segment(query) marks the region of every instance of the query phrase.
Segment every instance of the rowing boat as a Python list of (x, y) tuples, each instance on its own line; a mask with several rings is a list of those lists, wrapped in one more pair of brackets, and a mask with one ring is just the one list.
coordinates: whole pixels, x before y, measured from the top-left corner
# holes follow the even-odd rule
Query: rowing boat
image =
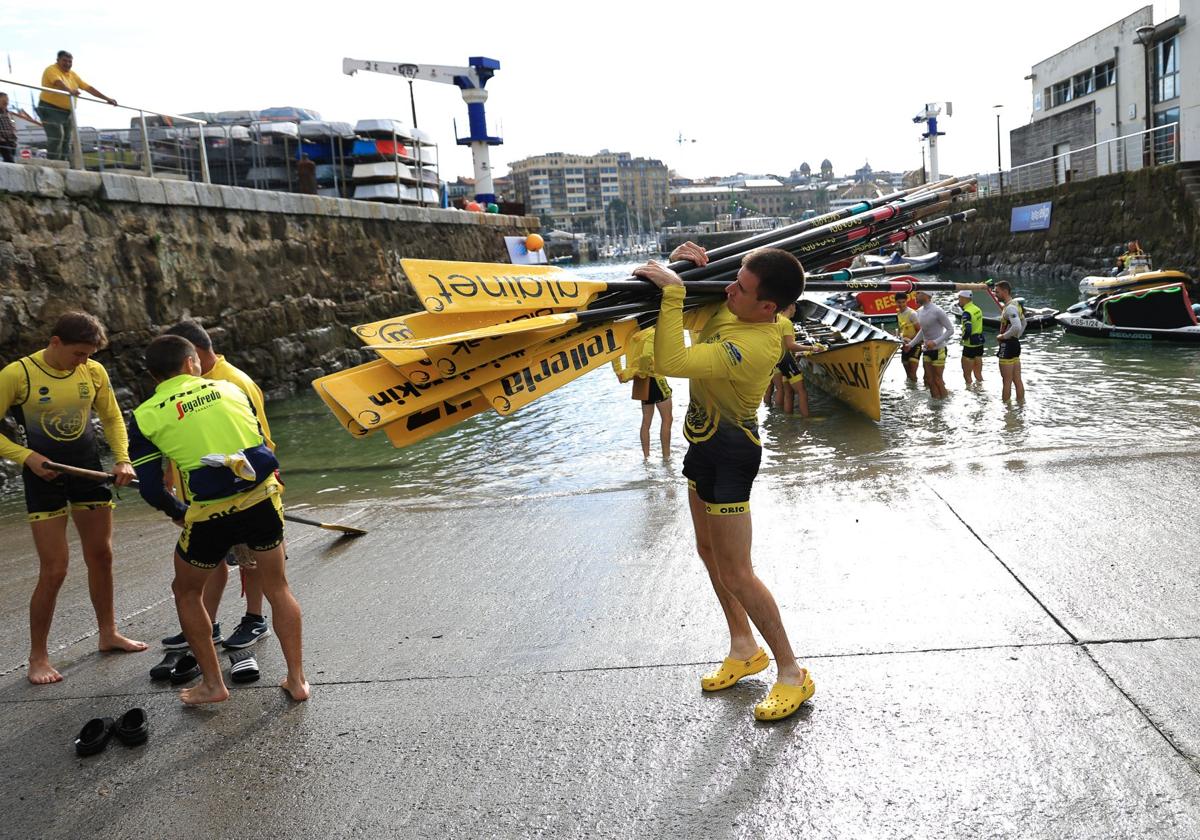
[(825, 351), (799, 356), (799, 362), (807, 380), (876, 422), (881, 418), (880, 386), (886, 366), (901, 345), (891, 333), (849, 314), (809, 299), (801, 299), (797, 305), (797, 340), (803, 343), (818, 343), (826, 347)]

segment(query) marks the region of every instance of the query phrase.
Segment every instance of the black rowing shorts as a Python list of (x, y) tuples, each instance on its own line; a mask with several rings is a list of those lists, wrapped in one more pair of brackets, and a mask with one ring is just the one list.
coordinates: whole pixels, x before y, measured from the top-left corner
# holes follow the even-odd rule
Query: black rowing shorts
[(247, 509), (213, 517), (209, 519), (185, 524), (176, 547), (177, 554), (188, 564), (201, 569), (215, 569), (235, 545), (244, 544), (252, 551), (270, 551), (283, 543), (283, 513), (279, 494), (273, 496)]
[(907, 351), (902, 348), (901, 351), (901, 356), (902, 364), (911, 361), (919, 361), (922, 355), (923, 349), (919, 344)]
[(652, 376), (649, 379), (649, 384), (648, 399), (642, 401), (642, 405), (652, 406), (670, 399), (672, 392), (670, 387), (666, 380), (660, 377)]
[(705, 440), (691, 443), (684, 459), (683, 474), (689, 481), (689, 485), (704, 504), (709, 515), (725, 515), (748, 513), (751, 488), (760, 466), (762, 451), (755, 424), (738, 424), (725, 421), (719, 423), (713, 434)]
[(999, 359), (1002, 364), (1006, 363), (1011, 364), (1019, 360), (1021, 352), (1021, 347), (1019, 339), (1013, 338), (1001, 340), (999, 347), (998, 354)]
[(797, 377), (803, 380), (803, 373), (798, 361), (791, 352), (785, 352), (777, 366), (777, 370), (786, 377), (790, 381)]
[[(70, 510), (91, 510), (114, 507), (112, 493), (108, 487), (94, 480), (61, 473), (51, 481), (42, 480), (26, 466), (21, 470), (29, 522), (34, 522), (67, 516)], [(58, 456), (58, 460), (70, 465), (97, 471), (104, 470), (97, 452), (75, 457)]]
[(962, 349), (962, 357), (967, 359), (982, 358), (984, 354), (984, 345), (974, 346), (968, 346), (964, 345)]

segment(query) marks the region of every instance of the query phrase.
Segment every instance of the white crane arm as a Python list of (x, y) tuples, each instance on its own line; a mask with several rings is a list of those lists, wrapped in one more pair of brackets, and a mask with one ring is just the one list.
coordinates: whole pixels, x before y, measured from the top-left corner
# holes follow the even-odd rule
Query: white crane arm
[(374, 61), (343, 58), (343, 72), (347, 75), (352, 75), (361, 70), (399, 76), (410, 79), (417, 79), (456, 85), (455, 77), (464, 77), (477, 86), (480, 84), (473, 67), (463, 67), (436, 65), (403, 63), (384, 61)]

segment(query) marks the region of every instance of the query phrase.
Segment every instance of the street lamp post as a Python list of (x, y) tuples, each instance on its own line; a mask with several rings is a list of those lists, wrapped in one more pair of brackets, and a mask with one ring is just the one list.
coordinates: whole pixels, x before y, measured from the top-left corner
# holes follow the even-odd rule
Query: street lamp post
[(1137, 39), (1144, 49), (1144, 57), (1146, 86), (1145, 118), (1147, 133), (1147, 153), (1144, 157), (1152, 167), (1155, 163), (1154, 138), (1151, 132), (1153, 125), (1153, 96), (1152, 92), (1153, 80), (1151, 56), (1151, 49), (1153, 45), (1155, 30), (1153, 25), (1139, 26), (1135, 31)]
[(1003, 174), (1001, 152), (1000, 110), (1004, 106), (999, 104), (992, 106), (996, 112), (996, 129), (997, 151), (997, 166), (999, 185), (999, 191), (1002, 196), (1003, 192)]

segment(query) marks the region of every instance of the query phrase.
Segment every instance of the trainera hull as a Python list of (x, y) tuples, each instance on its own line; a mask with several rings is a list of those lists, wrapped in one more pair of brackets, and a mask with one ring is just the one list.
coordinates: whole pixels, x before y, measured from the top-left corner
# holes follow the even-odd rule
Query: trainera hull
[(810, 338), (828, 346), (826, 351), (800, 357), (800, 365), (808, 381), (875, 421), (881, 418), (880, 386), (887, 364), (899, 349), (900, 342), (888, 332), (849, 314), (810, 300), (800, 300), (797, 309), (797, 323), (808, 336), (798, 331), (798, 340), (803, 342)]

